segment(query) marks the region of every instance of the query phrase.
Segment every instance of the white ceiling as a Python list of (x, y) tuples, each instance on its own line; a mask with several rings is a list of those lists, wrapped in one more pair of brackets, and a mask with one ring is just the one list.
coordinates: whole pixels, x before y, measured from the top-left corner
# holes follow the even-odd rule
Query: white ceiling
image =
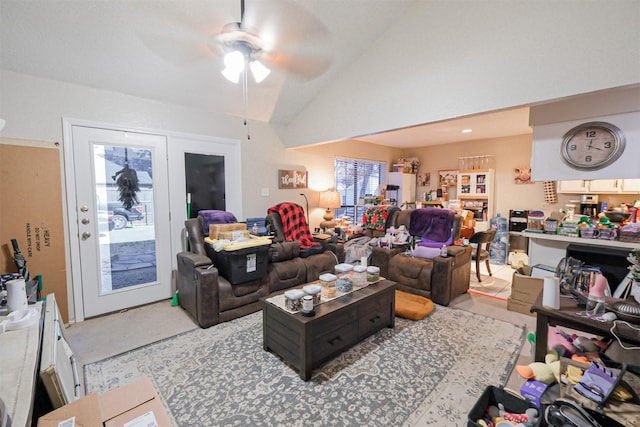
[[(212, 40), (224, 24), (240, 20), (240, 0), (121, 0), (105, 1), (83, 0), (0, 0), (0, 68), (7, 70), (210, 111), (240, 116), (245, 114), (241, 86), (229, 82), (219, 73), (223, 67), (221, 55)], [(287, 125), (336, 76), (380, 37), (415, 0), (246, 0), (245, 22), (259, 29), (263, 37), (274, 41), (276, 48), (275, 63), (283, 64), (288, 59), (299, 59), (295, 73), (286, 68), (274, 68), (270, 76), (259, 85), (249, 81), (247, 115), (252, 119)], [(420, 146), (529, 133), (528, 107), (438, 123), (377, 135), (362, 136), (357, 139), (401, 147)], [(461, 128), (473, 128), (469, 135), (460, 133)]]

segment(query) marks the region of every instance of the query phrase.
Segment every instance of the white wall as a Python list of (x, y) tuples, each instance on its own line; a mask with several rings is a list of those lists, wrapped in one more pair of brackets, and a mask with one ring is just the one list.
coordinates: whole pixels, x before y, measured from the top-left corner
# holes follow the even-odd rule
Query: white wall
[[(363, 143), (345, 142), (331, 145), (331, 149), (323, 145), (298, 149), (286, 149), (271, 125), (258, 122), (250, 122), (251, 140), (246, 140), (247, 133), (240, 118), (213, 114), (209, 112), (156, 102), (126, 95), (43, 79), (6, 71), (0, 71), (0, 116), (7, 121), (1, 137), (62, 142), (62, 117), (99, 122), (124, 127), (182, 133), (191, 135), (241, 140), (242, 178), (242, 218), (263, 216), (269, 207), (284, 200), (304, 204), (301, 192), (308, 195), (311, 209), (318, 191), (325, 190), (333, 185), (333, 154), (387, 161), (391, 161), (400, 156), (400, 150)], [(277, 185), (277, 169), (300, 169), (309, 171), (309, 188), (305, 190), (278, 190)], [(312, 216), (311, 226), (315, 226), (323, 219), (319, 209)], [(269, 189), (269, 196), (261, 196), (261, 188)]]
[(517, 106), (528, 105), (594, 91), (633, 84), (640, 82), (640, 56), (637, 48), (640, 37), (640, 2), (633, 0), (598, 1), (489, 1), (417, 1), (379, 41), (317, 97), (287, 129), (283, 138), (287, 146), (300, 146), (311, 142), (335, 140)]

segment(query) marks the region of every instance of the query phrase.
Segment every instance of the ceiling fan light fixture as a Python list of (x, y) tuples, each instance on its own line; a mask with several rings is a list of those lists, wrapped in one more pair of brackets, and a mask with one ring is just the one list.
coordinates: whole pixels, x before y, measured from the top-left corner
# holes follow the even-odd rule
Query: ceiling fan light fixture
[(230, 68), (226, 68), (221, 71), (221, 72), (224, 77), (231, 82), (237, 84), (239, 81), (240, 76), (241, 72), (234, 71), (229, 69)]
[(245, 65), (245, 60), (244, 56), (241, 52), (237, 51), (231, 51), (225, 55), (224, 59), (225, 69), (222, 70), (222, 75), (230, 81), (234, 83), (238, 83), (240, 76), (244, 69)]
[(225, 53), (224, 62), (226, 69), (230, 70), (231, 72), (240, 73), (244, 70), (245, 64), (245, 57), (242, 52), (238, 51), (237, 49), (226, 54)]
[(249, 65), (253, 76), (256, 82), (258, 83), (262, 82), (265, 78), (269, 76), (270, 70), (261, 63), (260, 61), (254, 60)]

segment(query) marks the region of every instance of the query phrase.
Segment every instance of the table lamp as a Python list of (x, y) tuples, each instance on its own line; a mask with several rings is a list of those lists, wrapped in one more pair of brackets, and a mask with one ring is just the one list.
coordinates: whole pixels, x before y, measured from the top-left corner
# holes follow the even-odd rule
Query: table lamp
[(320, 227), (325, 231), (330, 228), (334, 228), (336, 224), (334, 220), (334, 214), (333, 209), (341, 207), (340, 194), (339, 192), (331, 191), (325, 191), (319, 193), (319, 206), (327, 209), (323, 218), (325, 220), (320, 223)]

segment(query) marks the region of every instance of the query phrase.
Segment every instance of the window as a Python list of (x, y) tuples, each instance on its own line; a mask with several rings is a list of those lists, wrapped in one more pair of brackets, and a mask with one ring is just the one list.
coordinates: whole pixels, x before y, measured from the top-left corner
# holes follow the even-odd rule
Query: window
[(334, 165), (335, 191), (339, 192), (341, 196), (341, 208), (335, 209), (335, 218), (338, 219), (343, 216), (347, 216), (355, 223), (360, 223), (366, 207), (364, 204), (360, 204), (360, 200), (364, 200), (365, 196), (378, 196), (380, 193), (380, 186), (382, 182), (386, 182), (386, 163), (382, 162), (340, 158), (335, 158)]

